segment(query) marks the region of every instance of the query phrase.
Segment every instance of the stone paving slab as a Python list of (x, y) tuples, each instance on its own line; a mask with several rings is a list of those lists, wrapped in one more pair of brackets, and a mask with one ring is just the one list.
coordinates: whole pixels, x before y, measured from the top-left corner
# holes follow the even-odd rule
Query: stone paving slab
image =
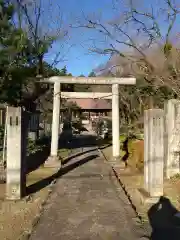
[(57, 239), (68, 240), (88, 240), (92, 239), (115, 240), (130, 240), (143, 239), (144, 231), (136, 221), (136, 216), (130, 205), (128, 200), (122, 189), (118, 187), (114, 184), (114, 175), (110, 166), (105, 162), (103, 158), (99, 156), (99, 153), (96, 149), (94, 152), (90, 152), (84, 156), (80, 156), (67, 163), (61, 170), (63, 172), (57, 182), (45, 208), (39, 223), (31, 235), (30, 240), (53, 240)]

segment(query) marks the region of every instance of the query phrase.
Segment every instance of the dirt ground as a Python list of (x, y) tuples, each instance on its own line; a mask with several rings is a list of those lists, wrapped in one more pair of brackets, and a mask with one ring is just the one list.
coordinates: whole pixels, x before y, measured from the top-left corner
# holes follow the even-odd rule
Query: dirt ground
[[(5, 190), (6, 184), (0, 184), (0, 240), (22, 240), (27, 239), (29, 234), (32, 230), (32, 228), (37, 222), (40, 216), (43, 206), (52, 190), (53, 184), (53, 180), (52, 176), (59, 170), (56, 168), (47, 168), (42, 166), (26, 175), (27, 177), (26, 188), (27, 196), (19, 201), (9, 201), (5, 200)], [(62, 162), (69, 156), (69, 152), (67, 149), (63, 149), (58, 153)]]
[[(123, 170), (117, 167), (116, 166), (115, 170), (119, 179), (120, 179), (122, 185), (127, 192), (127, 193), (129, 197), (136, 209), (137, 213), (141, 216), (144, 221), (148, 221), (147, 212), (151, 205), (153, 204), (143, 203), (142, 198), (142, 194), (141, 196), (139, 189), (143, 189), (144, 183), (144, 178), (143, 174), (139, 171), (133, 171), (129, 169)], [(164, 196), (168, 198), (176, 209), (180, 210), (180, 190), (179, 192), (180, 186), (180, 176), (178, 176), (168, 180), (166, 178), (164, 181)], [(112, 148), (111, 146), (102, 150), (108, 161), (109, 159), (110, 161), (112, 154)], [(132, 162), (132, 157), (131, 160)]]
[(32, 194), (19, 201), (10, 201), (4, 200), (5, 192), (5, 184), (0, 184), (0, 198), (1, 196), (0, 205), (0, 240), (15, 240), (26, 239), (27, 235), (31, 232), (32, 227), (38, 219), (39, 217), (44, 203), (47, 199), (51, 190), (52, 185), (45, 184), (41, 187), (40, 184), (36, 190), (36, 184), (44, 179), (53, 175), (56, 171), (55, 169), (47, 168), (39, 168), (39, 169), (31, 173), (27, 177), (27, 186), (34, 186), (34, 194), (33, 191), (33, 187), (31, 188)]
[[(56, 168), (52, 168), (40, 166), (39, 168), (35, 170), (30, 172), (27, 176), (26, 188), (27, 196), (19, 201), (9, 201), (5, 200), (5, 190), (6, 184), (0, 184), (0, 240), (22, 240), (27, 239), (29, 234), (32, 230), (32, 228), (38, 220), (40, 216), (43, 206), (52, 190), (54, 177), (51, 177), (59, 170)], [(72, 154), (77, 152), (76, 148), (72, 151), (64, 148), (58, 151), (59, 160), (60, 158), (62, 163)]]
[[(31, 232), (33, 226), (38, 220), (42, 210), (42, 208), (50, 193), (53, 185), (49, 183), (53, 180), (50, 178), (55, 172), (56, 174), (57, 169), (40, 167), (40, 168), (28, 174), (27, 179), (27, 185), (29, 193), (29, 196), (17, 202), (4, 200), (5, 192), (5, 184), (0, 184), (0, 240), (22, 240), (27, 239), (28, 234)], [(145, 220), (147, 220), (147, 212), (149, 208), (149, 204), (142, 204), (139, 193), (139, 189), (143, 187), (143, 174), (136, 172), (132, 172), (128, 170), (121, 170), (116, 168), (117, 175), (118, 175), (130, 198), (135, 206), (138, 213)], [(180, 186), (180, 177), (178, 176), (169, 180), (165, 180), (164, 186), (164, 190), (165, 196), (169, 198), (172, 203), (176, 208), (180, 210), (180, 194), (179, 190)], [(112, 152), (112, 146), (103, 149), (102, 150), (107, 159), (111, 160)], [(67, 157), (67, 153), (63, 150), (63, 157)]]
[[(52, 190), (54, 177), (51, 177), (59, 170), (56, 168), (42, 167), (42, 165), (34, 170), (34, 166), (38, 165), (32, 163), (33, 167), (30, 170), (27, 176), (27, 180), (26, 184), (27, 188), (27, 197), (26, 197), (19, 201), (9, 201), (5, 200), (5, 190), (6, 184), (0, 184), (0, 240), (23, 240), (27, 239), (29, 234), (32, 230), (32, 228), (38, 220), (40, 216), (43, 206)], [(59, 160), (60, 158), (63, 165), (68, 158), (75, 154), (75, 155), (80, 151), (81, 145), (79, 141), (76, 141), (78, 146), (73, 148), (73, 150), (62, 148), (58, 152)], [(31, 161), (34, 160), (34, 162), (39, 161), (39, 157), (36, 159), (32, 158)]]

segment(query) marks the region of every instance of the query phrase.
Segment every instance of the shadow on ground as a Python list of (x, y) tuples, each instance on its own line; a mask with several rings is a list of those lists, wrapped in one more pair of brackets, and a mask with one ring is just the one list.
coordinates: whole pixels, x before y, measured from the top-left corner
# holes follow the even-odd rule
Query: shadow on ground
[(66, 165), (68, 162), (77, 157), (80, 157), (82, 155), (93, 152), (95, 149), (93, 148), (94, 149), (85, 150), (87, 151), (78, 152), (69, 156), (63, 160), (62, 165)]
[(50, 154), (50, 147), (48, 146), (44, 147), (43, 147), (41, 151), (35, 152), (37, 153), (32, 154), (26, 158), (26, 172), (27, 174), (31, 172), (36, 170), (37, 169), (42, 165), (44, 164)]
[(90, 147), (97, 146), (97, 137), (93, 135), (87, 134), (83, 133), (85, 134), (72, 135), (64, 132), (62, 132), (59, 138), (59, 148), (65, 148), (70, 149), (86, 147)]
[(84, 131), (88, 131), (86, 127), (85, 129), (85, 127), (82, 123), (78, 122), (72, 122), (72, 127), (76, 129), (76, 130), (80, 132)]
[(63, 167), (55, 174), (47, 178), (43, 179), (38, 182), (31, 185), (26, 188), (26, 195), (29, 195), (36, 192), (40, 190), (48, 185), (54, 180), (61, 177), (74, 169), (94, 159), (99, 156), (97, 154), (93, 154), (91, 155), (86, 157), (80, 160), (73, 162), (73, 163)]
[[(82, 153), (78, 151), (78, 152), (72, 155), (71, 155), (64, 160), (62, 164), (63, 166), (61, 170), (57, 173), (53, 175), (50, 177), (43, 179), (36, 183), (27, 187), (26, 195), (28, 195), (38, 191), (43, 188), (50, 184), (55, 178), (58, 178), (77, 167), (97, 157), (99, 155), (93, 155), (93, 153), (89, 156), (81, 160), (68, 165), (69, 166), (64, 166), (72, 160), (75, 160), (75, 158), (85, 154), (93, 152), (95, 148), (91, 149), (87, 149), (86, 152), (83, 148), (101, 146), (101, 150), (102, 149), (110, 145), (109, 141), (103, 140), (105, 141), (99, 141), (95, 135), (92, 135), (84, 133), (81, 135), (76, 135), (71, 138), (71, 139), (68, 138), (64, 139), (60, 134), (59, 143), (59, 149), (65, 148), (68, 149), (77, 149), (82, 148)], [(46, 142), (43, 141), (38, 144), (44, 144), (44, 142), (46, 146), (43, 150), (31, 155), (27, 158), (27, 173), (29, 173), (39, 168), (47, 159), (50, 153), (50, 138), (49, 138), (45, 140)]]
[[(86, 134), (84, 135), (75, 135), (72, 137), (71, 138), (67, 136), (62, 133), (63, 134), (59, 136), (59, 144), (58, 148), (61, 149), (73, 149), (71, 150), (78, 148), (93, 147), (97, 146), (96, 136)], [(42, 148), (41, 150), (26, 157), (26, 172), (27, 174), (37, 169), (42, 165), (44, 164), (50, 154), (50, 150), (51, 140), (50, 138), (46, 138), (46, 139), (39, 141), (36, 143), (40, 146), (42, 146)]]
[(174, 207), (169, 199), (165, 197), (160, 197), (159, 201), (150, 208), (148, 212), (148, 216), (150, 225), (151, 225), (152, 231), (151, 235), (149, 239), (152, 240), (179, 240), (180, 238), (180, 218), (175, 215), (180, 212)]
[(26, 157), (26, 172), (27, 174), (31, 172), (36, 170), (37, 169), (42, 165), (44, 164), (44, 163), (47, 159), (50, 154), (50, 147), (51, 141), (50, 137), (45, 137), (36, 141), (36, 146), (37, 144), (40, 148), (40, 150), (34, 153), (33, 153)]
[(103, 146), (108, 143), (111, 144), (111, 139), (98, 139), (96, 134), (92, 135), (90, 135), (87, 129), (83, 126), (82, 127), (80, 130), (80, 134), (77, 134), (73, 135), (72, 132), (73, 132), (71, 124), (67, 123), (67, 127), (66, 125), (64, 129), (62, 129), (62, 133), (60, 134), (59, 141), (59, 148), (64, 148), (71, 149), (84, 147)]

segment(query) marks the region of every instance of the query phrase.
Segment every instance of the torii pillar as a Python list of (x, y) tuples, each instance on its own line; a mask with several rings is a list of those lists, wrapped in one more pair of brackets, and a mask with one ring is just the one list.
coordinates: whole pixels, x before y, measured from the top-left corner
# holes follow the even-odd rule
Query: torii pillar
[(119, 85), (117, 84), (113, 84), (112, 87), (112, 137), (113, 151), (112, 156), (113, 154), (113, 162), (118, 162), (119, 159), (120, 161), (120, 127), (119, 110)]
[(58, 150), (59, 130), (60, 108), (60, 85), (63, 84), (77, 84), (100, 85), (112, 85), (112, 120), (113, 148), (112, 155), (113, 159), (113, 163), (118, 164), (119, 164), (120, 154), (120, 141), (119, 139), (120, 135), (119, 112), (119, 85), (133, 85), (137, 82), (135, 78), (111, 78), (97, 77), (93, 78), (75, 77), (63, 77), (55, 76), (48, 79), (43, 80), (43, 82), (47, 82), (52, 83), (54, 84), (54, 88), (53, 109), (52, 130), (51, 147), (51, 154), (50, 158), (46, 161), (46, 165), (52, 167), (56, 166), (60, 167), (61, 165), (60, 161), (58, 159)]
[(50, 155), (48, 159), (45, 163), (45, 166), (50, 167), (61, 167), (61, 161), (59, 161), (58, 156), (58, 151), (59, 137), (60, 119), (60, 103), (61, 95), (60, 97), (61, 91), (61, 86), (59, 82), (54, 82), (53, 102), (53, 113), (52, 120), (51, 139), (51, 146)]

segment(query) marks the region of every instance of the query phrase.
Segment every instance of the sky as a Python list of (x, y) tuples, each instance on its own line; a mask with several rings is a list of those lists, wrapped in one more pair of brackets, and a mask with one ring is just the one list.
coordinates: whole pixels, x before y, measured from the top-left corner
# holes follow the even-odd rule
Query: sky
[[(101, 36), (96, 32), (90, 30), (79, 28), (69, 28), (70, 24), (75, 24), (79, 20), (83, 21), (83, 13), (86, 17), (88, 15), (93, 16), (92, 19), (94, 18), (94, 13), (97, 16), (101, 16), (102, 21), (108, 21), (120, 16), (120, 10), (121, 12), (125, 9), (125, 5), (120, 5), (121, 0), (42, 0), (45, 1), (52, 1), (51, 4), (53, 16), (53, 23), (52, 18), (48, 12), (50, 12), (47, 6), (45, 6), (45, 18), (43, 23), (44, 25), (46, 20), (50, 26), (51, 23), (51, 27), (56, 29), (60, 22), (62, 22), (62, 28), (68, 30), (68, 38), (63, 39), (56, 42), (50, 50), (46, 56), (45, 60), (52, 64), (55, 55), (59, 52), (61, 52), (61, 56), (63, 60), (58, 63), (56, 67), (61, 68), (66, 65), (69, 73), (72, 73), (73, 76), (78, 76), (82, 74), (86, 76), (94, 69), (100, 65), (107, 62), (110, 56), (104, 56), (93, 52), (88, 50), (92, 47), (92, 42), (88, 41), (91, 39), (95, 39), (95, 44), (99, 45), (101, 40)], [(143, 2), (145, 8), (148, 3), (154, 4), (158, 2), (164, 0), (154, 0), (148, 1), (136, 0), (137, 4)], [(163, 19), (162, 22), (161, 27), (165, 29), (165, 24)], [(107, 47), (107, 43), (102, 43), (106, 47)], [(113, 6), (112, 1), (114, 4)]]
[[(62, 50), (63, 60), (62, 62), (58, 63), (56, 67), (60, 68), (66, 65), (69, 72), (74, 76), (78, 76), (82, 74), (86, 76), (94, 69), (98, 67), (101, 64), (107, 62), (109, 56), (102, 56), (98, 54), (92, 53), (89, 49), (92, 45), (89, 40), (92, 36), (98, 40), (98, 36), (94, 32), (87, 30), (83, 29), (79, 29), (69, 28), (69, 37), (70, 39), (66, 41), (62, 48), (62, 41), (58, 41), (47, 55), (46, 60), (51, 63), (52, 59), (54, 59), (54, 55), (58, 52)], [(78, 19), (83, 19), (82, 15), (83, 13), (86, 15), (95, 13), (99, 14), (102, 12), (108, 18), (112, 18), (112, 11), (109, 10), (111, 5), (109, 0), (67, 0), (62, 3), (60, 11), (63, 13), (63, 20), (64, 24), (68, 29), (68, 24), (74, 24)], [(54, 1), (58, 1), (57, 5), (61, 2), (57, 0)], [(53, 5), (55, 6), (55, 2)]]

